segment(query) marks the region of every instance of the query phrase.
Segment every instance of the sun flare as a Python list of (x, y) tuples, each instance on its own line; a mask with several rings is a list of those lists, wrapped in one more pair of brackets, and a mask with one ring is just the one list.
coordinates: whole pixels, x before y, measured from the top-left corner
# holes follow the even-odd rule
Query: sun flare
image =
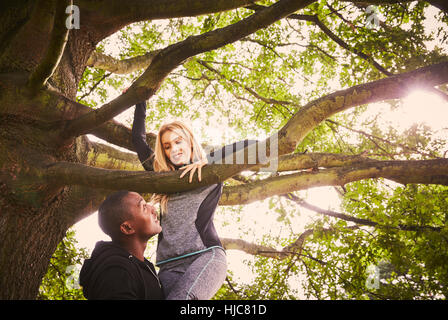
[(421, 90), (415, 90), (406, 97), (402, 102), (399, 107), (390, 112), (388, 118), (392, 123), (397, 124), (398, 128), (402, 130), (409, 128), (414, 124), (425, 124), (435, 131), (448, 128), (448, 102), (443, 100), (442, 98), (433, 93)]

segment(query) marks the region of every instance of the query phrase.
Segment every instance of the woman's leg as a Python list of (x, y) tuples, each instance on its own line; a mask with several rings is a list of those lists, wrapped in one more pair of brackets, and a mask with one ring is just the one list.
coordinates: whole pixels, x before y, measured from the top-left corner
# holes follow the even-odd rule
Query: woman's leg
[(161, 283), (162, 287), (165, 297), (166, 298), (172, 290), (172, 289), (176, 284), (180, 278), (184, 275), (185, 271), (185, 265), (176, 265), (178, 266), (168, 267), (170, 266), (165, 266), (159, 270), (158, 276)]
[[(167, 292), (166, 298), (169, 300), (207, 300), (213, 297), (217, 291), (218, 291), (226, 277), (227, 267), (226, 255), (224, 250), (220, 248), (214, 248), (196, 256), (189, 266), (183, 266), (186, 267), (185, 273), (181, 277), (177, 277), (177, 280), (175, 284), (170, 280), (170, 284), (172, 284)], [(163, 279), (161, 278), (162, 283), (163, 285)]]

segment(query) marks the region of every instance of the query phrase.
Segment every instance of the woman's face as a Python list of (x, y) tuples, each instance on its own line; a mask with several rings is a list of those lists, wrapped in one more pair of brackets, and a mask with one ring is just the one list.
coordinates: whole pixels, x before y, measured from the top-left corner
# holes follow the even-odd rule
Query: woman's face
[(180, 135), (172, 131), (167, 131), (161, 136), (162, 147), (164, 151), (167, 158), (169, 158), (172, 163), (176, 165), (181, 165), (189, 163), (191, 158), (191, 144), (185, 139)]

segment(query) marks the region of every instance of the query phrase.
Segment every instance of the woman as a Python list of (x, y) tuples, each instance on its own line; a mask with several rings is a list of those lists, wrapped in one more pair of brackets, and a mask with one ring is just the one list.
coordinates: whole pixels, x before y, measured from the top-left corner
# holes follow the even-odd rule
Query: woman
[[(222, 193), (222, 182), (190, 191), (168, 195), (158, 194), (153, 196), (152, 201), (160, 204), (162, 231), (159, 235), (157, 251), (156, 265), (160, 267), (159, 276), (165, 295), (169, 299), (179, 299), (183, 300), (198, 299), (202, 300), (211, 298), (221, 286), (225, 279), (227, 270), (226, 255), (213, 224), (214, 213)], [(198, 179), (201, 180), (201, 168), (212, 161), (213, 153), (206, 156), (203, 150), (194, 137), (193, 133), (186, 125), (179, 121), (175, 121), (164, 125), (159, 129), (154, 152), (146, 142), (145, 122), (146, 112), (146, 102), (136, 104), (132, 132), (133, 143), (139, 158), (145, 170), (160, 172), (178, 170), (184, 170), (180, 178), (190, 172), (189, 182), (191, 182), (195, 171), (198, 170)], [(233, 144), (233, 151), (256, 141), (245, 140), (244, 144), (238, 143)], [(223, 154), (226, 147), (221, 150)]]

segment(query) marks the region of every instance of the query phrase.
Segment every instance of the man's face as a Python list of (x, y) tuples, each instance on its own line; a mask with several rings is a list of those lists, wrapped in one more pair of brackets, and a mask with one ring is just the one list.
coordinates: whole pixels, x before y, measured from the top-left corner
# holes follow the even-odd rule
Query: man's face
[(158, 220), (156, 211), (154, 207), (146, 202), (139, 194), (134, 192), (130, 192), (126, 199), (133, 217), (132, 219), (128, 221), (134, 230), (136, 235), (141, 238), (146, 240), (162, 231), (162, 229)]

